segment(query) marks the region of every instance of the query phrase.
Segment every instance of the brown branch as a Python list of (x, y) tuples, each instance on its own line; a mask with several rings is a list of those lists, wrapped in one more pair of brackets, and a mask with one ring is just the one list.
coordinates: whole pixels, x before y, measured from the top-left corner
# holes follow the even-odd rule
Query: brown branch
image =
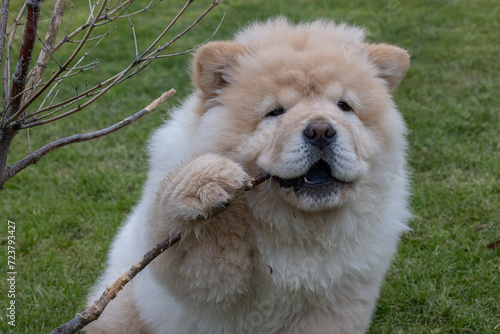
[[(164, 30), (148, 48), (142, 53), (140, 57), (143, 58), (161, 39), (171, 28), (182, 14), (183, 14), (188, 7), (194, 0), (188, 0), (181, 10), (178, 13)], [(211, 8), (213, 7), (212, 5)]]
[[(3, 0), (2, 7), (2, 13), (0, 21), (0, 68), (2, 68), (2, 64), (4, 56), (5, 43), (6, 33), (9, 14), (10, 0)], [(7, 100), (6, 102), (7, 97), (7, 93), (6, 89), (5, 84), (5, 82), (2, 88), (2, 94), (3, 104), (4, 108), (7, 104)]]
[(48, 63), (51, 56), (51, 50), (53, 49), (60, 27), (62, 21), (67, 0), (57, 0), (53, 12), (50, 25), (47, 31), (43, 47), (35, 64), (35, 65), (28, 75), (29, 79), (28, 80), (27, 87), (33, 87), (33, 90), (31, 90), (23, 96), (23, 104), (26, 104), (27, 100), (33, 95), (35, 86), (42, 78)]
[[(72, 3), (71, 10), (70, 19), (68, 23), (68, 28), (64, 38), (60, 41), (54, 46), (53, 51), (55, 51), (63, 45), (68, 42), (70, 42), (71, 38), (77, 35), (81, 32), (85, 30), (90, 26), (97, 27), (111, 22), (117, 19), (121, 19), (127, 16), (119, 16), (111, 17), (110, 15), (114, 14), (116, 11), (123, 10), (123, 8), (127, 8), (131, 5), (134, 0), (127, 0), (123, 2), (117, 1), (118, 7), (114, 9), (109, 12), (106, 12), (102, 15), (95, 19), (93, 23), (89, 22), (79, 27), (70, 33), (69, 32), (69, 25), (70, 25), (73, 7)], [(131, 16), (141, 12), (146, 11), (154, 7), (160, 0), (155, 3), (156, 4), (151, 5), (152, 1), (144, 8), (142, 10), (129, 14)], [(105, 9), (109, 11), (109, 8)]]
[[(204, 18), (211, 10), (217, 6), (222, 3), (222, 0), (220, 1), (213, 1), (211, 5), (189, 26), (180, 33), (177, 36), (148, 55), (144, 55), (148, 52), (159, 42), (161, 36), (163, 36), (170, 28), (177, 19), (179, 17), (176, 17), (155, 41), (151, 44), (149, 48), (140, 55), (139, 59), (136, 60), (137, 64), (141, 63), (141, 66), (130, 74), (120, 79), (118, 82), (119, 83), (125, 80), (138, 73), (148, 66), (151, 62), (161, 57), (161, 53), (188, 32)], [(224, 16), (219, 25), (215, 31), (210, 38), (206, 41), (198, 45), (193, 49), (178, 53), (172, 55), (181, 55), (198, 48), (206, 43), (213, 37), (220, 27), (224, 18)], [(189, 0), (181, 10), (181, 13), (191, 4), (194, 0)]]
[[(86, 308), (83, 312), (78, 314), (72, 319), (66, 323), (57, 327), (51, 334), (72, 334), (83, 328), (90, 323), (98, 319), (106, 307), (117, 295), (124, 287), (128, 283), (152, 261), (166, 250), (182, 239), (180, 234), (172, 238), (168, 238), (159, 243), (144, 255), (141, 260), (134, 265), (103, 292), (100, 298), (91, 305)], [(241, 190), (246, 191), (250, 190), (271, 177), (267, 173), (262, 173), (251, 179), (246, 181)]]
[(5, 95), (4, 96), (4, 102), (3, 106), (4, 108), (2, 116), (5, 116), (5, 112), (7, 108), (9, 102), (12, 96), (9, 97), (7, 92), (10, 90), (10, 55), (17, 30), (17, 27), (22, 24), (20, 22), (27, 8), (26, 3), (25, 3), (19, 12), (17, 18), (14, 19), (13, 25), (9, 33), (9, 39), (7, 47), (3, 50), (6, 62), (5, 63), (5, 67), (3, 73), (2, 82)]
[[(115, 79), (106, 87), (100, 91), (91, 99), (78, 107), (61, 114), (48, 119), (32, 122), (21, 126), (22, 129), (34, 127), (49, 123), (65, 117), (79, 111), (94, 102), (111, 88), (123, 80), (123, 78), (128, 72), (139, 64), (143, 62), (143, 60), (137, 57), (127, 68), (113, 77)], [(16, 119), (25, 108), (44, 91), (67, 66), (79, 50), (79, 47), (77, 49), (64, 65), (60, 67), (59, 71), (54, 74), (52, 78), (48, 80), (38, 92), (24, 105), (20, 109), (17, 113), (7, 120), (7, 124)], [(193, 0), (188, 0), (188, 3), (183, 8), (179, 14), (177, 14), (173, 21), (162, 33), (162, 34), (166, 33), (177, 19), (184, 11), (185, 9)], [(209, 8), (209, 10), (205, 11), (195, 22), (197, 23), (212, 9), (220, 3), (214, 2)], [(80, 47), (84, 44), (89, 37), (91, 30), (90, 28), (79, 46)], [(104, 7), (105, 3), (103, 3), (97, 16), (100, 17)], [(191, 29), (194, 25), (193, 23), (185, 32)], [(93, 20), (91, 28), (93, 28), (95, 25)], [(147, 49), (148, 51), (154, 44)], [(143, 54), (147, 52), (146, 50)]]
[[(133, 60), (127, 68), (104, 82), (89, 89), (81, 94), (81, 96), (91, 96), (90, 92), (97, 90), (94, 97), (77, 107), (51, 118), (40, 117), (38, 120), (19, 125), (21, 129), (26, 129), (46, 124), (68, 116), (81, 110), (94, 102), (114, 86), (136, 74), (145, 68), (160, 55), (160, 53), (188, 32), (197, 24), (214, 8), (222, 2), (220, 1), (214, 1), (195, 21), (169, 42), (147, 56), (149, 58), (143, 58), (146, 53), (150, 51), (159, 40), (159, 37), (137, 58)], [(32, 117), (46, 111), (59, 107), (67, 106), (74, 103), (68, 103), (77, 100), (76, 96), (71, 98), (57, 104), (36, 111), (31, 114), (22, 116), (17, 120), (20, 124), (24, 120)], [(161, 37), (169, 30), (179, 17), (194, 0), (189, 0), (167, 27), (160, 35)], [(129, 74), (128, 73), (140, 64), (138, 69)], [(46, 82), (41, 90), (45, 89)], [(150, 56), (156, 53), (156, 55), (151, 57)], [(216, 31), (220, 28), (220, 23), (219, 26)], [(26, 106), (24, 104), (22, 108)]]
[[(127, 9), (133, 1), (134, 0), (127, 0), (125, 1), (117, 1), (116, 4), (117, 8), (113, 9), (109, 12), (106, 12), (105, 15), (100, 18), (100, 20), (102, 20), (109, 19), (110, 15), (112, 15), (117, 11), (121, 10), (126, 6)], [(149, 1), (151, 2), (147, 5), (149, 6), (153, 1)]]
[(271, 178), (271, 175), (264, 172), (264, 173), (259, 174), (251, 179), (244, 182), (244, 184), (241, 190), (246, 191), (252, 190), (255, 187), (262, 183)]
[[(119, 73), (116, 77), (116, 79), (107, 86), (101, 90), (97, 92), (95, 96), (86, 102), (68, 111), (48, 119), (41, 120), (33, 122), (20, 125), (20, 129), (26, 129), (42, 125), (56, 121), (59, 119), (66, 117), (79, 111), (87, 107), (94, 102), (108, 91), (117, 84), (122, 77), (133, 67), (132, 63), (128, 68)], [(74, 96), (73, 101), (77, 100), (78, 103), (79, 98), (78, 96)]]
[[(32, 87), (26, 88), (27, 75), (22, 74), (24, 88), (20, 91), (16, 88), (17, 94), (12, 94), (6, 100), (7, 105), (1, 115), (0, 140), (0, 190), (6, 181), (31, 164), (39, 160), (42, 156), (55, 149), (76, 142), (94, 139), (86, 135), (97, 135), (98, 132), (85, 135), (77, 135), (61, 139), (45, 146), (10, 166), (6, 167), (8, 149), (13, 138), (20, 130), (50, 123), (79, 111), (90, 105), (116, 85), (147, 67), (155, 59), (169, 46), (193, 28), (210, 10), (218, 5), (223, 1), (213, 1), (206, 11), (171, 41), (151, 52), (156, 45), (161, 40), (159, 36), (144, 52), (133, 60), (124, 70), (103, 82), (99, 80), (99, 84), (89, 89), (86, 84), (84, 92), (77, 92), (75, 96), (57, 104), (53, 104), (57, 91), (48, 107), (43, 107), (44, 103), (58, 84), (74, 70), (92, 68), (94, 64), (79, 66), (80, 62), (86, 57), (87, 53), (72, 67), (69, 66), (75, 59), (85, 43), (91, 39), (92, 32), (96, 26), (96, 20), (100, 20), (105, 10), (117, 12), (122, 10), (126, 13), (127, 6), (122, 5), (113, 9), (105, 8), (109, 0), (102, 0), (96, 14), (92, 14), (88, 19), (89, 23), (81, 27), (86, 30), (82, 39), (66, 61), (62, 65), (58, 62), (59, 67), (47, 81), (34, 82)], [(33, 16), (32, 3), (38, 3), (43, 0), (27, 0), (21, 12), (28, 11), (28, 16), (25, 31), (29, 31), (34, 21), (29, 18)], [(45, 92), (45, 99), (35, 112), (28, 114), (26, 109)], [(163, 36), (177, 20), (177, 16), (160, 35)], [(195, 0), (189, 0), (178, 15), (182, 14), (187, 6)], [(54, 58), (54, 50), (55, 46), (52, 50), (45, 48), (50, 56)], [(3, 78), (10, 71), (7, 60)], [(12, 31), (18, 27), (21, 14), (15, 22)], [(125, 4), (131, 4), (132, 0), (126, 0)], [(9, 51), (13, 35), (9, 39)], [(36, 30), (31, 29), (37, 39)], [(147, 52), (151, 53), (145, 59), (144, 56)], [(65, 70), (69, 73), (61, 77)], [(10, 80), (4, 79), (8, 86)], [(26, 94), (31, 96), (23, 99)], [(19, 65), (16, 69), (16, 74), (18, 73)], [(44, 48), (45, 43), (40, 39)], [(45, 90), (50, 90), (47, 94)], [(72, 110), (67, 110), (71, 106)], [(24, 43), (23, 47), (28, 44)]]
[[(148, 5), (147, 5), (141, 9), (131, 13), (126, 13), (126, 15), (122, 15), (130, 5), (133, 0), (128, 0), (124, 2), (118, 1), (117, 4), (119, 3), (118, 7), (108, 12), (102, 17), (98, 20), (108, 20), (97, 25), (101, 25), (106, 24), (115, 20), (133, 16), (138, 14), (149, 10), (153, 8), (163, 0), (151, 0)], [(120, 10), (122, 11), (117, 15), (112, 17), (111, 15), (115, 14), (115, 13)]]
[(10, 0), (3, 0), (2, 4), (0, 24), (0, 52), (2, 57), (0, 59), (0, 66), (1, 68), (1, 63), (3, 56), (3, 51), (5, 44), (5, 39), (6, 35), (9, 9), (10, 5)]
[[(51, 85), (53, 81), (57, 79), (62, 72), (64, 72), (69, 65), (74, 59), (83, 47), (93, 30), (95, 21), (91, 21), (90, 26), (85, 35), (79, 44), (67, 60), (39, 90), (24, 104), (11, 116), (7, 120), (4, 125), (7, 125), (16, 120), (17, 117), (22, 114), (31, 103), (37, 98)], [(107, 0), (104, 0), (98, 12), (97, 17), (101, 15), (107, 3)], [(30, 1), (42, 1), (40, 0), (27, 0)]]
[[(68, 145), (73, 143), (87, 141), (105, 136), (122, 128), (130, 124), (148, 113), (158, 106), (157, 105), (170, 97), (176, 92), (172, 89), (160, 95), (160, 97), (138, 112), (111, 126), (97, 131), (85, 134), (78, 134), (61, 139), (46, 145), (25, 157), (7, 168), (6, 175), (4, 182), (11, 178), (30, 165), (39, 161), (41, 157), (54, 150)], [(3, 185), (4, 184), (0, 184), (0, 190)]]
[(184, 55), (198, 49), (199, 48), (207, 43), (212, 40), (212, 39), (219, 30), (225, 18), (225, 13), (224, 13), (219, 23), (219, 24), (210, 37), (209, 37), (203, 42), (199, 44), (192, 48), (182, 51), (176, 53), (166, 54), (167, 55), (156, 54), (155, 56), (151, 57), (146, 56), (145, 58), (142, 58), (142, 60), (146, 61), (177, 56)]
[[(27, 15), (24, 33), (18, 60), (12, 80), (12, 83), (10, 95), (11, 100), (4, 116), (7, 119), (18, 112), (22, 97), (22, 93), (24, 90), (27, 80), (27, 76), (30, 65), (34, 47), (36, 40), (36, 36), (40, 12), (40, 8), (42, 0), (26, 0), (27, 11)], [(9, 125), (6, 121), (2, 126)]]
[(103, 292), (100, 298), (91, 305), (86, 308), (83, 312), (78, 314), (72, 319), (66, 323), (57, 327), (51, 334), (71, 334), (75, 333), (93, 321), (97, 320), (111, 300), (113, 300), (122, 289), (129, 282), (153, 260), (162, 253), (180, 240), (180, 236), (177, 236), (171, 239), (167, 239), (159, 243), (147, 253), (143, 257), (139, 262), (134, 265), (125, 273)]

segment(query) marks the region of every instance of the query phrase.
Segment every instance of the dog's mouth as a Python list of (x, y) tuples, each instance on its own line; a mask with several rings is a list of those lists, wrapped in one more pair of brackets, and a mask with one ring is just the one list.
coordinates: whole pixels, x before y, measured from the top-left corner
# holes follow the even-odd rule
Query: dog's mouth
[(332, 174), (330, 165), (325, 160), (320, 160), (312, 166), (305, 175), (290, 179), (285, 179), (275, 176), (274, 177), (282, 188), (292, 188), (293, 186), (294, 191), (297, 195), (305, 193), (308, 194), (326, 195), (339, 189), (343, 184), (343, 182), (335, 178)]

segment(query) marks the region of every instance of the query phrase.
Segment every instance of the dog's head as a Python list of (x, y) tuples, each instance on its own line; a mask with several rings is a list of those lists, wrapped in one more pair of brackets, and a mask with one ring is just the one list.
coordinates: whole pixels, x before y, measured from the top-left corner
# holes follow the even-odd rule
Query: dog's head
[(193, 79), (203, 104), (199, 109), (201, 121), (200, 131), (206, 131), (208, 136), (216, 139), (216, 149), (242, 163), (250, 174), (264, 171), (273, 176), (272, 184), (265, 191), (302, 210), (318, 210), (331, 209), (346, 201), (377, 177), (397, 168), (404, 156), (404, 124), (392, 101), (391, 92), (399, 83), (409, 67), (409, 56), (405, 51), (395, 46), (365, 43), (362, 30), (344, 25), (336, 25), (322, 21), (294, 26), (281, 19), (249, 27), (238, 35), (235, 42), (214, 42), (201, 47), (194, 61)]

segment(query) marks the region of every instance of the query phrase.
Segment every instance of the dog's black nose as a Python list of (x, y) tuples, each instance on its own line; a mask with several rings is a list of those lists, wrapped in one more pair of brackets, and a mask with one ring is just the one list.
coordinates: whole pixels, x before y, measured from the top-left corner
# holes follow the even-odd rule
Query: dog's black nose
[(334, 139), (336, 132), (331, 124), (324, 122), (313, 122), (308, 125), (304, 131), (304, 136), (306, 141), (315, 146), (321, 149), (330, 144)]

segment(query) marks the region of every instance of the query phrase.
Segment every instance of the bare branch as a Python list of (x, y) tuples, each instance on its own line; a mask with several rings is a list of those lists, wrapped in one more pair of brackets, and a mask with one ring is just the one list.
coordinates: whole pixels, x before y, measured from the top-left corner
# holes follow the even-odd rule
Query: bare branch
[[(108, 91), (117, 84), (120, 79), (131, 69), (127, 67), (127, 69), (119, 73), (114, 81), (104, 88), (96, 93), (93, 98), (80, 105), (76, 108), (72, 109), (49, 119), (42, 120), (34, 122), (24, 124), (20, 125), (20, 129), (25, 129), (34, 127), (42, 125), (53, 122), (59, 119), (66, 117), (79, 111), (85, 108), (94, 102)], [(79, 96), (75, 96), (71, 99), (74, 101), (79, 99)]]
[[(181, 10), (179, 12), (170, 23), (164, 30), (150, 46), (141, 54), (140, 58), (143, 58), (161, 39), (171, 28), (178, 19), (185, 11), (188, 7), (194, 0), (188, 0)], [(210, 8), (211, 9), (213, 8), (213, 4)]]
[[(61, 64), (52, 52), (50, 47), (37, 35), (37, 39), (39, 40), (43, 47), (40, 53), (39, 58), (35, 64), (35, 67), (30, 71), (29, 75), (30, 79), (31, 79), (34, 73), (35, 69), (39, 67), (43, 69), (42, 71), (44, 72), (47, 66), (49, 58), (51, 57), (56, 63), (60, 68)], [(42, 55), (42, 53), (48, 55), (46, 61), (42, 61), (46, 59), (39, 59)], [(43, 76), (43, 73), (40, 75), (36, 75), (39, 76), (38, 82)], [(30, 87), (30, 81), (27, 86)]]
[(68, 137), (60, 139), (44, 146), (7, 168), (6, 175), (4, 182), (11, 178), (30, 165), (39, 161), (41, 157), (54, 150), (68, 145), (73, 143), (87, 141), (105, 136), (122, 128), (130, 124), (150, 112), (162, 102), (170, 97), (176, 92), (172, 89), (160, 95), (160, 97), (138, 112), (111, 126), (101, 130), (85, 134), (78, 134)]
[(264, 172), (256, 176), (249, 180), (245, 181), (243, 186), (241, 190), (243, 191), (247, 191), (251, 190), (255, 187), (262, 183), (271, 178), (271, 175)]
[[(50, 24), (46, 34), (45, 41), (41, 41), (43, 46), (35, 65), (28, 75), (29, 79), (28, 80), (27, 87), (34, 87), (35, 83), (38, 83), (42, 78), (48, 63), (51, 56), (55, 59), (60, 67), (59, 63), (52, 53), (52, 49), (54, 46), (59, 31), (66, 5), (67, 0), (57, 0), (53, 12)], [(23, 104), (26, 104), (28, 99), (34, 94), (34, 89), (23, 95)]]
[[(121, 16), (121, 13), (123, 13), (124, 8), (126, 9), (135, 0), (128, 0), (124, 2), (117, 1), (117, 4), (121, 4), (117, 8), (105, 13), (93, 21), (92, 24), (89, 22), (79, 27), (70, 33), (69, 30), (73, 11), (74, 7), (72, 3), (71, 10), (67, 30), (65, 37), (54, 46), (53, 51), (55, 51), (61, 47), (64, 44), (71, 41), (71, 37), (72, 38), (92, 25), (94, 27), (100, 26), (111, 22), (118, 19), (137, 14), (143, 12), (152, 8), (162, 0), (158, 0), (153, 5), (153, 0), (144, 8), (136, 12), (127, 15)], [(114, 17), (109, 16), (115, 13), (120, 10), (122, 11), (118, 16)], [(114, 6), (112, 4), (111, 8)]]
[[(47, 107), (43, 108), (44, 103), (42, 103), (40, 109), (30, 114), (21, 117), (16, 120), (20, 123), (26, 119), (33, 117), (41, 113), (46, 112), (55, 108), (59, 108), (61, 110), (75, 102), (78, 97), (74, 96), (63, 101), (56, 104), (51, 104)], [(98, 93), (100, 91), (96, 92), (95, 91), (103, 87), (104, 87), (118, 78), (121, 74), (121, 72), (111, 77), (106, 80), (101, 82), (99, 78), (99, 84), (83, 92), (80, 96), (89, 97)], [(27, 123), (24, 126), (30, 127)], [(42, 117), (40, 118), (45, 118), (48, 114)], [(56, 87), (54, 85), (51, 90), (52, 90)], [(47, 95), (51, 95), (50, 91)], [(58, 84), (61, 82), (59, 81), (56, 83)]]
[(10, 56), (15, 36), (17, 31), (17, 27), (22, 24), (20, 22), (27, 8), (26, 3), (25, 3), (19, 12), (17, 18), (14, 18), (14, 22), (12, 27), (9, 33), (9, 39), (8, 44), (6, 50), (4, 46), (4, 53), (6, 62), (5, 63), (5, 67), (3, 73), (3, 88), (5, 93), (3, 102), (4, 112), (1, 116), (5, 116), (5, 112), (7, 108), (8, 103), (12, 96), (8, 96), (8, 91), (10, 91)]
[(210, 37), (208, 38), (203, 42), (199, 44), (194, 47), (187, 50), (175, 53), (163, 55), (156, 55), (152, 57), (148, 57), (142, 58), (145, 62), (146, 61), (157, 59), (166, 58), (175, 56), (184, 55), (193, 51), (199, 48), (209, 42), (213, 38), (220, 28), (223, 22), (225, 17), (225, 13), (224, 13), (219, 23), (219, 24)]
[[(7, 24), (9, 15), (6, 13), (9, 13), (10, 1), (11, 0), (3, 0), (2, 7), (1, 17), (0, 22), (0, 68), (2, 68), (2, 63), (4, 56), (5, 43)], [(5, 85), (5, 81), (4, 84), (2, 88), (3, 104), (5, 109), (7, 96), (7, 91)]]
[(81, 109), (80, 100), (79, 93), (78, 95), (78, 90), (77, 86), (74, 86), (76, 94), (78, 106), (78, 109)]
[(83, 328), (90, 323), (97, 320), (111, 300), (113, 300), (124, 287), (129, 282), (153, 260), (159, 255), (176, 243), (182, 238), (180, 236), (176, 236), (171, 239), (166, 239), (159, 243), (157, 245), (144, 255), (142, 259), (134, 265), (108, 288), (104, 292), (99, 299), (89, 306), (80, 314), (78, 314), (72, 319), (66, 323), (57, 327), (51, 334), (72, 334)]
[[(87, 39), (87, 42), (99, 39), (99, 40), (108, 35), (116, 29), (118, 28), (116, 26), (111, 28), (108, 31), (100, 35), (90, 38)], [(81, 40), (68, 40), (65, 42), (70, 43), (81, 43)]]
[[(27, 0), (12, 28), (8, 46), (4, 45), (5, 62), (3, 74), (4, 88), (10, 84), (10, 67), (9, 55), (17, 28), (21, 23), (23, 12), (28, 12), (25, 25), (23, 41), (20, 52), (20, 56), (9, 95), (4, 98), (5, 106), (0, 116), (0, 189), (7, 180), (54, 149), (76, 142), (89, 140), (101, 135), (99, 131), (90, 134), (67, 137), (47, 145), (8, 167), (6, 165), (8, 151), (11, 141), (20, 130), (50, 123), (82, 110), (94, 102), (116, 85), (136, 74), (148, 66), (151, 62), (160, 57), (162, 52), (194, 27), (211, 10), (222, 1), (215, 1), (192, 23), (174, 38), (164, 45), (158, 46), (162, 39), (194, 0), (188, 0), (181, 10), (155, 40), (141, 54), (137, 47), (138, 37), (130, 16), (151, 8), (162, 0), (150, 0), (148, 5), (141, 10), (131, 14), (127, 11), (134, 0), (109, 0), (89, 1), (90, 13), (87, 23), (81, 26), (71, 33), (66, 35), (61, 42), (54, 45), (56, 30), (60, 29), (60, 18), (63, 6), (68, 0), (56, 0), (50, 28), (44, 41), (36, 33), (36, 26), (39, 22), (40, 3), (44, 0)], [(105, 23), (119, 18), (128, 18), (132, 30), (136, 54), (128, 66), (112, 77), (101, 80), (98, 69), (98, 60), (85, 64), (88, 55), (111, 31), (96, 37), (92, 35), (98, 22)], [(85, 85), (83, 89), (79, 86), (75, 86), (75, 96), (64, 97), (62, 102), (56, 101), (61, 83), (68, 78), (92, 68), (96, 69), (97, 85), (94, 80), (89, 83), (84, 76)], [(83, 36), (67, 59), (61, 64), (55, 56), (56, 49), (65, 43), (73, 42), (70, 37), (84, 31)], [(26, 50), (31, 52), (30, 57), (32, 56), (34, 42), (38, 38), (43, 48), (36, 66), (28, 74), (30, 63), (26, 61)], [(43, 79), (43, 73), (52, 56), (58, 66), (47, 80)], [(44, 99), (34, 112), (27, 113), (27, 108), (40, 97)], [(84, 46), (94, 39), (98, 39), (94, 46), (81, 55)], [(24, 43), (27, 35), (31, 39), (29, 43)], [(184, 54), (200, 46), (176, 54)], [(74, 10), (71, 6), (70, 20)], [(106, 6), (112, 1), (112, 6)], [(34, 8), (35, 3), (38, 7)]]
[[(137, 38), (135, 30), (135, 27), (131, 20), (130, 15), (127, 14), (126, 16), (129, 22), (130, 26), (131, 27), (134, 41), (135, 51), (135, 55), (136, 59), (139, 55), (138, 52)], [(126, 13), (126, 9), (124, 8), (125, 13)]]
[[(128, 14), (124, 15), (121, 14), (125, 12), (124, 10), (119, 14), (113, 17), (110, 16), (114, 14), (119, 10), (128, 8), (130, 2), (132, 1), (128, 0), (120, 4), (120, 6), (108, 13), (107, 14), (107, 19), (110, 21), (114, 21), (114, 20), (133, 16), (151, 9), (163, 0), (151, 0), (148, 5), (139, 10), (136, 11), (132, 13), (126, 13)], [(101, 24), (104, 24), (108, 22), (105, 22)]]
[(74, 5), (75, 4), (71, 3), (70, 11), (67, 28), (65, 36), (65, 38), (55, 46), (53, 50), (55, 51), (63, 42), (69, 34), (69, 31), (72, 19), (74, 7)]
[[(167, 43), (157, 49), (146, 56), (145, 55), (159, 40), (159, 38), (145, 51), (141, 54), (140, 59), (137, 60), (137, 63), (141, 63), (141, 65), (138, 69), (135, 70), (130, 74), (120, 79), (118, 82), (119, 83), (125, 80), (138, 73), (148, 66), (151, 62), (160, 57), (162, 52), (176, 41), (186, 34), (188, 32), (198, 23), (206, 16), (206, 14), (222, 2), (223, 1), (214, 1), (211, 6), (210, 6), (189, 26), (183, 31), (174, 38)], [(166, 57), (174, 55), (181, 55), (191, 51), (198, 48), (204, 44), (213, 37), (214, 33), (209, 39), (192, 49), (187, 51), (174, 54), (170, 55), (166, 55)], [(193, 0), (189, 0), (186, 4), (181, 11), (182, 12)], [(224, 18), (224, 15), (221, 21), (215, 32), (217, 32)], [(161, 33), (163, 34), (166, 33), (168, 28)], [(171, 22), (175, 22), (176, 18)], [(172, 23), (168, 26), (170, 26), (174, 23)], [(142, 63), (146, 62), (144, 65)]]
[[(213, 2), (197, 19), (173, 39), (155, 51), (147, 58), (141, 58), (159, 41), (159, 37), (138, 58), (134, 59), (130, 65), (125, 69), (111, 78), (81, 93), (80, 97), (84, 96), (86, 97), (95, 96), (79, 106), (51, 118), (46, 117), (55, 113), (52, 112), (29, 123), (20, 124), (21, 129), (25, 129), (34, 127), (49, 123), (68, 116), (81, 110), (94, 102), (101, 96), (106, 93), (109, 89), (134, 75), (138, 73), (150, 64), (154, 60), (167, 48), (193, 28), (198, 23), (216, 6), (222, 2)], [(78, 98), (75, 96), (57, 104), (40, 109), (28, 115), (21, 116), (18, 120), (19, 123), (26, 119), (50, 110), (55, 108), (59, 111), (74, 103)], [(179, 13), (162, 33), (163, 34), (167, 33), (170, 28), (177, 19), (180, 14)], [(183, 13), (192, 0), (189, 0), (179, 12)], [(129, 74), (129, 72), (138, 65), (141, 66)], [(222, 21), (216, 31), (218, 30)]]
[(89, 17), (87, 19), (87, 23), (89, 23), (93, 21), (95, 21), (94, 18), (94, 11), (98, 3), (98, 1), (96, 2), (94, 2), (90, 0), (88, 0), (90, 13)]
[(3, 58), (3, 51), (5, 43), (5, 39), (6, 35), (9, 9), (10, 5), (10, 0), (3, 0), (2, 4), (0, 24), (0, 51), (1, 55), (0, 62), (0, 68), (1, 66), (1, 62)]
[[(25, 111), (28, 106), (45, 91), (60, 74), (65, 70), (78, 54), (89, 37), (94, 28), (93, 21), (92, 21), (84, 37), (68, 59), (39, 90), (35, 93), (33, 95), (25, 104), (20, 107), (18, 111), (9, 118), (7, 120), (4, 124), (7, 125), (14, 120)], [(97, 17), (99, 17), (103, 11), (108, 0), (104, 0), (99, 10)], [(27, 0), (30, 1), (42, 1), (40, 0)]]
[[(181, 240), (181, 234), (170, 238), (166, 239), (157, 244), (143, 256), (141, 260), (134, 265), (103, 292), (100, 298), (82, 312), (66, 323), (57, 327), (51, 334), (72, 334), (83, 328), (90, 323), (98, 319), (106, 307), (117, 295), (124, 287), (128, 283), (152, 261), (166, 250)], [(271, 177), (267, 173), (262, 173), (249, 180), (245, 181), (242, 191), (249, 191)]]
[[(27, 76), (30, 65), (36, 38), (36, 33), (37, 31), (41, 4), (42, 0), (26, 0), (27, 11), (27, 15), (24, 33), (18, 60), (12, 80), (11, 93), (10, 91), (11, 100), (8, 105), (4, 117), (8, 119), (17, 113), (20, 105), (22, 96), (21, 92), (24, 90), (27, 80)], [(4, 126), (8, 124), (8, 122), (1, 125)]]
[[(128, 6), (134, 1), (132, 0), (127, 0), (123, 2), (121, 0), (117, 0), (115, 4), (110, 7), (110, 9), (116, 5), (118, 7), (110, 11), (105, 13), (105, 15), (101, 18), (99, 18), (103, 20), (105, 19), (109, 19), (111, 15), (115, 14), (118, 11), (123, 9), (124, 8), (128, 8)], [(147, 5), (149, 6), (153, 1), (149, 1), (151, 2)]]

